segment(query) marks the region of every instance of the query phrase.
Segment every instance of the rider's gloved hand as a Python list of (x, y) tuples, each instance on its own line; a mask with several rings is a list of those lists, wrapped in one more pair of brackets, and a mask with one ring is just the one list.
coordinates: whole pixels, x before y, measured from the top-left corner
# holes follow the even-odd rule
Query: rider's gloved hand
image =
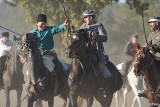
[(64, 23), (64, 24), (67, 28), (69, 25), (69, 19), (66, 19)]
[(157, 45), (153, 45), (152, 44), (151, 49), (154, 53), (157, 53), (158, 49), (158, 46)]

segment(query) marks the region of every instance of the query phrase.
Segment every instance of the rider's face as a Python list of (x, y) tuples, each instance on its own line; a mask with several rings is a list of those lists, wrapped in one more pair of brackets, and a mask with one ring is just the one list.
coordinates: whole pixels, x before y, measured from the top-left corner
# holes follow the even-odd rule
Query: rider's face
[(132, 38), (132, 43), (137, 43), (137, 38), (135, 37)]
[(3, 37), (2, 39), (3, 43), (7, 43), (8, 39), (8, 37)]
[(156, 22), (152, 22), (148, 23), (150, 24), (150, 30), (152, 31), (156, 31), (158, 27), (158, 23)]
[(88, 16), (84, 18), (84, 22), (88, 25), (92, 24), (93, 22), (93, 17), (92, 16)]
[(46, 24), (45, 22), (38, 22), (37, 24), (38, 30), (42, 30), (41, 31), (45, 28)]

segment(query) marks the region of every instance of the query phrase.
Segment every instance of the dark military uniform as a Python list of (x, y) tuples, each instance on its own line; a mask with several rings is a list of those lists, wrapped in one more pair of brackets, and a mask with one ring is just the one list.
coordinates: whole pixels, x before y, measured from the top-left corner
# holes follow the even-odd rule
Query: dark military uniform
[(125, 59), (122, 69), (122, 75), (125, 76), (127, 75), (129, 68), (130, 65), (134, 59), (134, 57), (136, 53), (136, 48), (135, 50), (136, 47), (134, 46), (138, 45), (139, 48), (140, 46), (140, 44), (139, 43), (135, 44), (131, 42), (128, 42), (125, 47), (124, 49)]
[[(160, 66), (160, 60), (159, 62), (160, 58), (160, 27), (158, 28), (159, 25), (157, 25), (157, 28), (153, 30), (152, 28), (152, 30), (154, 31), (150, 32), (148, 39), (150, 43), (152, 40), (152, 51), (156, 54), (154, 55), (158, 58), (155, 58), (159, 60), (155, 60)], [(148, 22), (149, 23), (159, 23), (160, 24), (160, 17), (155, 17), (155, 16), (151, 18), (150, 19)], [(146, 98), (145, 92), (149, 91), (148, 90), (148, 88), (145, 84), (144, 86), (144, 90), (137, 95), (140, 97), (145, 97)], [(150, 26), (151, 28), (154, 26)]]
[(157, 30), (150, 33), (149, 36), (148, 40), (151, 41), (152, 39), (152, 44), (155, 52), (155, 56), (156, 55), (158, 60), (160, 60), (160, 28), (157, 29)]
[(111, 74), (107, 67), (105, 66), (106, 58), (104, 54), (104, 49), (103, 42), (107, 42), (107, 33), (102, 23), (96, 23), (94, 20), (93, 24), (89, 25), (88, 25), (85, 23), (84, 22), (80, 28), (81, 29), (86, 29), (89, 33), (89, 34), (95, 30), (96, 29), (97, 29), (97, 33), (98, 31), (96, 38), (97, 45), (98, 61), (98, 68), (102, 74), (103, 77), (106, 78), (111, 76)]

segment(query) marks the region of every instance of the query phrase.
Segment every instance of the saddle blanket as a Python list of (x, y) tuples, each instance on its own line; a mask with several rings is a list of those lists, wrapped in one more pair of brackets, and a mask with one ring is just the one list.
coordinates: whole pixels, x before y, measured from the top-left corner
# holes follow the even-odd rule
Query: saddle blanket
[[(55, 65), (54, 64), (52, 61), (52, 59), (47, 57), (43, 57), (43, 60), (44, 64), (49, 71), (49, 72), (53, 72), (54, 70)], [(57, 59), (62, 63), (64, 72), (65, 73), (67, 74), (67, 70), (70, 68), (68, 66), (63, 59), (59, 58)], [(26, 74), (29, 75), (28, 73), (29, 73), (27, 69)]]
[[(54, 64), (52, 61), (52, 59), (47, 57), (45, 57), (44, 56), (43, 61), (45, 65), (47, 69), (48, 67), (49, 72), (53, 72), (54, 70), (55, 65)], [(60, 61), (63, 66), (63, 70), (66, 71), (68, 70), (68, 67), (64, 60), (60, 58), (57, 59)]]

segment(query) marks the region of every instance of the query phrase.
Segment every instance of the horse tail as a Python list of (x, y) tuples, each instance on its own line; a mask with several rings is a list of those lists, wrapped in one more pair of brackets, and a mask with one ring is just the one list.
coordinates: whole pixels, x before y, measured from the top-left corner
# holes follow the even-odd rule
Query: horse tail
[(114, 92), (118, 90), (122, 87), (123, 83), (122, 76), (118, 69), (117, 68), (113, 63), (109, 61), (107, 65), (107, 66), (111, 72), (112, 74), (112, 81), (114, 81), (112, 85), (111, 83), (112, 86), (110, 87), (113, 87)]
[(115, 91), (119, 90), (122, 86), (123, 85), (123, 81), (121, 73), (118, 71), (117, 74), (117, 78), (118, 76), (117, 80), (118, 82), (116, 86)]

